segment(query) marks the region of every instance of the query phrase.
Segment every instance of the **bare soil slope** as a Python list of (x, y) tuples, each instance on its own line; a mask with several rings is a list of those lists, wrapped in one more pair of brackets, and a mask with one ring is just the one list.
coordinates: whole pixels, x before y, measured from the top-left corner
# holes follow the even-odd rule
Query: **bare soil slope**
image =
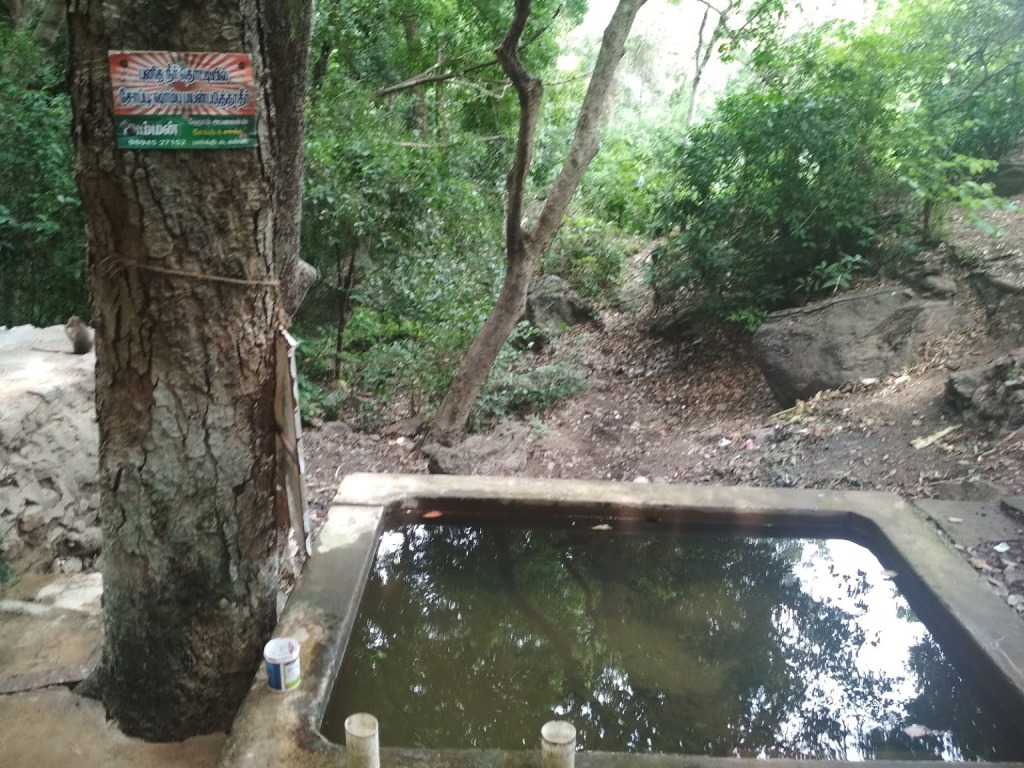
[[(523, 476), (759, 485), (763, 486), (887, 490), (909, 497), (985, 498), (1024, 494), (1024, 433), (996, 425), (986, 428), (968, 426), (946, 405), (944, 390), (950, 371), (975, 367), (1018, 345), (1011, 339), (997, 339), (984, 331), (985, 321), (967, 280), (970, 258), (997, 252), (1000, 262), (1024, 269), (1024, 217), (1014, 209), (990, 214), (1005, 235), (992, 238), (958, 217), (952, 221), (952, 247), (939, 248), (933, 257), (961, 287), (956, 300), (978, 319), (979, 330), (932, 340), (924, 362), (881, 379), (823, 393), (794, 409), (780, 411), (753, 359), (749, 338), (743, 333), (715, 329), (681, 343), (651, 337), (645, 312), (607, 312), (603, 329), (576, 329), (541, 354), (574, 360), (588, 373), (588, 389), (534, 416), (534, 434)], [(356, 433), (342, 423), (306, 435), (314, 498), (323, 504), (340, 477), (352, 471), (426, 472), (426, 462), (410, 438)], [(646, 297), (637, 271), (627, 286), (626, 306), (644, 305)], [(924, 447), (915, 448), (912, 441), (933, 436), (950, 426), (952, 431)], [(391, 415), (396, 421), (409, 415), (398, 407)]]

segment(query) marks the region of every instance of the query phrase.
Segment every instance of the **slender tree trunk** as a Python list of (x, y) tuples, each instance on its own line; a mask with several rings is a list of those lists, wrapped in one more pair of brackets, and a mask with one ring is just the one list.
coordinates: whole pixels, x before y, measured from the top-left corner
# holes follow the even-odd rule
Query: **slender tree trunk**
[(685, 125), (685, 129), (692, 125), (696, 115), (697, 99), (704, 69), (710, 57), (712, 40), (706, 47), (704, 41), (704, 35), (712, 8), (705, 8), (701, 23), (698, 32), (698, 39), (696, 48), (694, 52), (694, 75), (691, 81), (690, 93)]
[[(697, 45), (694, 54), (694, 74), (691, 82), (690, 97), (687, 112), (686, 122), (684, 128), (688, 128), (693, 124), (696, 114), (700, 86), (707, 66), (714, 51), (723, 33), (728, 30), (729, 16), (738, 3), (734, 0), (730, 0), (722, 11), (708, 3), (706, 6), (699, 29)], [(706, 41), (705, 36), (711, 12), (717, 15), (717, 19)]]
[[(311, 5), (283, 0), (214, 0), (200, 4), (156, 4), (134, 0), (72, 0), (69, 9), (74, 132), (78, 153), (77, 180), (87, 217), (88, 269), (96, 338), (105, 630), (99, 681), (107, 711), (127, 734), (165, 741), (228, 728), (260, 660), (261, 648), (275, 624), (277, 585), (274, 519), (275, 437), (274, 415), (275, 333), (304, 295), (311, 272), (298, 258), (304, 97)], [(259, 148), (188, 151), (116, 150), (107, 50), (250, 52), (255, 74)]]
[(55, 41), (66, 14), (66, 0), (47, 0), (33, 34), (33, 42), (45, 50), (49, 49)]
[(337, 318), (334, 362), (332, 370), (334, 380), (340, 379), (343, 356), (345, 331), (352, 309), (352, 292), (356, 282), (357, 266), (362, 254), (362, 243), (358, 236), (353, 236), (354, 240), (352, 247), (339, 249), (336, 268), (337, 272), (336, 279)]
[(473, 403), (481, 391), (499, 352), (524, 311), (528, 288), (538, 262), (557, 232), (570, 201), (600, 145), (599, 129), (606, 119), (611, 97), (617, 85), (617, 72), (635, 16), (646, 0), (620, 0), (605, 33), (588, 89), (583, 102), (569, 153), (549, 192), (536, 225), (530, 230), (523, 228), (524, 192), (532, 155), (543, 90), (541, 82), (526, 71), (519, 58), (519, 47), (531, 7), (530, 0), (516, 0), (514, 19), (497, 53), (499, 61), (517, 91), (520, 107), (520, 118), (515, 159), (507, 180), (506, 224), (505, 238), (506, 272), (497, 302), (458, 367), (449, 390), (435, 415), (431, 429), (432, 438), (451, 443), (464, 429)]
[[(421, 71), (424, 60), (424, 55), (418, 12), (415, 3), (408, 3), (401, 12), (404, 34), (411, 66), (410, 75)], [(415, 98), (413, 109), (413, 130), (425, 136), (429, 126), (427, 102), (427, 93), (425, 85), (421, 85), (414, 88)]]
[[(694, 75), (691, 83), (690, 96), (685, 127), (689, 128), (695, 119), (700, 87), (710, 59), (723, 41), (729, 39), (733, 40), (742, 39), (745, 33), (755, 25), (769, 19), (776, 24), (780, 24), (786, 13), (786, 3), (782, 0), (755, 0), (744, 12), (742, 0), (728, 0), (721, 9), (709, 0), (698, 0), (706, 9), (699, 29), (697, 46), (694, 52)], [(740, 26), (735, 28), (731, 26), (735, 14), (745, 13), (745, 18)], [(713, 12), (717, 19), (706, 41), (704, 35)]]

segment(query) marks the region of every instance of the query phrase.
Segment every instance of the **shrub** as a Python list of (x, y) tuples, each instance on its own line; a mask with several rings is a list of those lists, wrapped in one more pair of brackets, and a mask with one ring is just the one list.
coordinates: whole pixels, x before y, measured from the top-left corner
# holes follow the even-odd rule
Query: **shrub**
[(675, 127), (683, 117), (673, 111), (657, 120), (626, 116), (616, 119), (617, 124), (621, 119), (625, 124), (610, 127), (602, 142), (602, 147), (585, 176), (579, 191), (579, 206), (599, 218), (612, 223), (622, 231), (633, 234), (650, 235), (660, 202), (661, 192), (670, 179), (659, 154), (667, 142), (676, 138)]
[(684, 286), (702, 296), (710, 312), (751, 326), (768, 311), (848, 286), (853, 270), (869, 267), (849, 254), (868, 254), (875, 269), (900, 269), (909, 237), (925, 243), (940, 235), (945, 211), (955, 204), (984, 226), (976, 211), (992, 204), (991, 190), (977, 181), (993, 164), (977, 154), (1001, 150), (1020, 135), (1024, 92), (1019, 76), (1019, 37), (1024, 31), (1024, 13), (1010, 0), (979, 0), (978, 6), (944, 0), (908, 0), (863, 33), (833, 23), (785, 42), (768, 41), (757, 49), (747, 81), (720, 100), (708, 122), (693, 129), (668, 160), (674, 179), (659, 215), (660, 228), (671, 236), (653, 255), (651, 275), (658, 301), (670, 301)]
[(581, 297), (603, 304), (609, 304), (615, 301), (622, 286), (625, 261), (635, 248), (635, 242), (613, 225), (589, 216), (576, 214), (567, 218), (548, 251), (542, 258), (541, 270), (545, 273), (558, 275), (567, 281)]
[(839, 260), (831, 262), (824, 260), (810, 270), (808, 274), (797, 281), (797, 291), (811, 298), (826, 295), (831, 295), (849, 288), (856, 272), (866, 269), (870, 264), (859, 254), (854, 255), (844, 254)]
[(61, 77), (54, 67), (39, 56), (23, 32), (0, 27), (0, 61), (4, 62), (0, 85), (0, 163), (5, 179), (0, 189), (0, 325), (63, 323), (71, 313), (88, 317), (88, 297), (84, 271), (85, 263), (84, 219), (74, 181), (74, 152), (70, 134), (71, 110), (68, 96), (53, 89)]
[(559, 400), (564, 399), (586, 388), (586, 377), (582, 370), (571, 363), (559, 361), (546, 363), (534, 367), (527, 352), (497, 365), (482, 393), (475, 403), (470, 418), (470, 428), (477, 432), (502, 420), (510, 418), (524, 418), (542, 411)]
[(824, 261), (827, 265), (840, 260), (841, 254), (869, 250), (877, 234), (880, 201), (894, 182), (883, 141), (894, 118), (885, 98), (890, 91), (887, 72), (858, 56), (827, 28), (775, 51), (774, 56), (759, 62), (765, 77), (722, 98), (710, 121), (694, 129), (672, 159), (675, 181), (661, 215), (665, 229), (675, 232), (654, 255), (651, 269), (657, 296), (665, 301), (690, 280), (698, 284), (713, 312), (725, 318), (739, 313), (747, 320), (764, 312), (799, 300), (800, 284)]

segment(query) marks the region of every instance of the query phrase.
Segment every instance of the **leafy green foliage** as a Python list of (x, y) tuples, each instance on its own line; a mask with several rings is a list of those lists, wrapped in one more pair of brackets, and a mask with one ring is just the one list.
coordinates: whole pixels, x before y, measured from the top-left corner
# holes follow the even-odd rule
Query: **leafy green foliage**
[(544, 273), (558, 275), (567, 281), (581, 297), (603, 304), (611, 304), (616, 300), (622, 285), (625, 260), (635, 248), (632, 239), (624, 235), (613, 225), (590, 216), (576, 214), (569, 217), (563, 224), (550, 249), (542, 258), (541, 268)]
[[(415, 411), (437, 398), (457, 361), (496, 286), (502, 208), (496, 170), (487, 171), (492, 147), (468, 137), (466, 151), (454, 154), (442, 139), (410, 134), (405, 103), (378, 104), (369, 87), (348, 77), (347, 64), (337, 52), (331, 55), (307, 110), (307, 141), (302, 256), (317, 267), (322, 278), (313, 288), (297, 320), (300, 330), (311, 340), (309, 357), (299, 359), (307, 377), (306, 402), (314, 408), (321, 399), (332, 418), (342, 406), (378, 398), (384, 403), (402, 401)], [(367, 424), (378, 420), (376, 409), (359, 407), (359, 415)], [(488, 184), (474, 184), (476, 173)]]
[(4, 62), (0, 78), (0, 167), (4, 168), (0, 192), (0, 325), (63, 323), (70, 314), (88, 315), (88, 298), (84, 274), (85, 260), (84, 220), (73, 177), (74, 152), (69, 129), (71, 114), (68, 96), (55, 90), (62, 77), (56, 65), (38, 54), (25, 32), (0, 27), (0, 61)]
[(666, 116), (663, 122), (649, 126), (638, 120), (627, 120), (626, 125), (609, 132), (598, 155), (588, 171), (580, 190), (580, 205), (599, 217), (628, 232), (648, 235), (661, 201), (662, 190), (670, 183), (671, 178), (657, 153), (667, 140), (666, 130), (671, 123), (671, 117)]
[[(505, 175), (511, 162), (518, 114), (516, 100), (493, 56), (511, 17), (511, 6), (398, 0), (323, 5), (314, 34), (313, 81), (308, 111), (302, 256), (322, 274), (303, 307), (297, 324), (310, 340), (309, 357), (302, 362), (307, 383), (303, 393), (310, 405), (326, 411), (352, 407), (364, 424), (378, 423), (384, 406), (401, 406), (413, 411), (428, 409), (443, 395), (462, 354), (492, 305), (500, 281)], [(539, 76), (550, 72), (559, 52), (557, 30), (580, 18), (586, 3), (534, 2), (523, 63)], [(437, 78), (421, 86), (387, 89), (424, 72)], [(589, 281), (608, 279), (585, 273)]]
[(760, 39), (745, 79), (719, 101), (711, 118), (677, 141), (674, 151), (661, 157), (673, 179), (656, 222), (670, 238), (653, 255), (651, 277), (658, 299), (666, 303), (682, 288), (699, 291), (711, 313), (752, 327), (767, 311), (848, 287), (853, 271), (867, 267), (867, 261), (847, 254), (871, 254), (874, 270), (890, 264), (885, 245), (902, 242), (911, 231), (924, 241), (939, 236), (944, 212), (953, 204), (976, 210), (992, 205), (990, 188), (978, 179), (994, 165), (989, 159), (1024, 135), (1024, 94), (1018, 81), (1020, 32), (1024, 32), (1024, 9), (1009, 0), (983, 0), (978, 5), (945, 0), (909, 0), (862, 33), (840, 24), (829, 24), (790, 40)]
[(300, 369), (298, 375), (298, 386), (302, 417), (306, 422), (325, 421), (332, 421), (340, 418), (344, 404), (349, 400), (344, 391), (331, 388), (310, 378), (309, 374), (304, 370)]
[(853, 255), (845, 254), (837, 261), (831, 262), (824, 260), (811, 269), (808, 274), (797, 281), (797, 291), (813, 298), (818, 296), (834, 294), (850, 287), (855, 273), (868, 267), (868, 262), (859, 254)]
[(822, 255), (861, 250), (871, 244), (878, 222), (877, 201), (891, 183), (884, 169), (884, 152), (874, 137), (887, 130), (892, 115), (878, 95), (885, 93), (887, 73), (855, 57), (843, 40), (844, 30), (825, 28), (795, 44), (777, 48), (772, 59), (762, 58), (763, 80), (734, 92), (720, 101), (714, 119), (694, 129), (673, 159), (677, 179), (663, 211), (663, 225), (678, 228), (679, 234), (655, 254), (654, 267), (659, 295), (669, 297), (688, 280), (695, 279), (725, 314), (742, 307), (766, 311), (793, 300), (796, 281), (821, 261)]
[[(923, 241), (932, 242), (941, 238), (943, 215), (952, 205), (960, 205), (969, 212), (992, 204), (991, 189), (976, 180), (997, 166), (996, 161), (966, 156), (952, 150), (944, 137), (931, 135), (930, 129), (909, 117), (904, 121), (902, 155), (895, 168), (917, 210), (918, 228)], [(980, 217), (972, 216), (975, 221), (982, 225)]]
[[(399, 332), (385, 326), (371, 329), (376, 334), (371, 342), (362, 347), (358, 336), (353, 339), (353, 351), (348, 354), (348, 367), (356, 390), (384, 404), (395, 402), (407, 403), (410, 411), (417, 412), (440, 398), (446, 389), (452, 371), (459, 362), (459, 351), (467, 346), (471, 335), (469, 329), (449, 318), (442, 318), (436, 323), (411, 323)], [(370, 321), (380, 318), (365, 318)]]
[(517, 351), (524, 345), (517, 342), (520, 337), (530, 335), (529, 323), (522, 322), (517, 327), (497, 360), (482, 394), (475, 403), (470, 419), (470, 428), (478, 431), (507, 418), (523, 418), (539, 413), (558, 400), (566, 398), (586, 388), (586, 375), (576, 364), (562, 360), (537, 364), (533, 353)]
[(926, 127), (927, 135), (942, 142), (948, 154), (996, 159), (1013, 146), (1024, 132), (1024, 80), (1021, 75), (1022, 60), (1020, 42), (1024, 33), (1024, 6), (1015, 0), (905, 0), (884, 20), (886, 37), (892, 49), (893, 65), (897, 70), (910, 98), (918, 98), (917, 120)]

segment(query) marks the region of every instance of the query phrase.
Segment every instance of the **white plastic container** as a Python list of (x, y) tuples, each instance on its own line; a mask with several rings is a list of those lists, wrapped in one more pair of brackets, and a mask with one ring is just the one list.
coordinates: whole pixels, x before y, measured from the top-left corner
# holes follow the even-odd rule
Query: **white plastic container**
[(271, 639), (265, 646), (264, 651), (265, 664), (268, 676), (268, 686), (271, 691), (278, 692), (285, 692), (297, 688), (301, 682), (300, 651), (299, 642), (292, 638), (283, 637)]

